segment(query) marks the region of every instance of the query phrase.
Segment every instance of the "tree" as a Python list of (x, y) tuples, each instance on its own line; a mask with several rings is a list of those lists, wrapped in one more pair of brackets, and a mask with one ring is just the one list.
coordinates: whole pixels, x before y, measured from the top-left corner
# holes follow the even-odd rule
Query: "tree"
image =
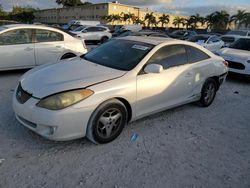
[(14, 20), (20, 22), (28, 23), (32, 23), (35, 17), (34, 16), (34, 12), (37, 10), (33, 8), (28, 6), (29, 7), (13, 6), (13, 8), (11, 12), (7, 14), (5, 18), (7, 19)]
[(199, 24), (204, 25), (205, 21), (203, 17), (202, 17), (198, 14), (194, 14), (196, 15), (191, 15), (189, 19), (187, 19), (187, 27), (190, 27), (194, 29), (198, 27), (198, 23), (201, 23)]
[(177, 16), (177, 17), (174, 18), (173, 23), (175, 26), (176, 28), (176, 25), (179, 29), (181, 24), (184, 26), (185, 26), (186, 20), (187, 19), (183, 18)]
[(206, 17), (206, 21), (209, 28), (216, 29), (227, 29), (228, 25), (230, 21), (230, 16), (226, 11), (222, 10), (221, 11), (217, 11), (212, 13)]
[(64, 7), (69, 7), (78, 6), (86, 4), (93, 4), (89, 2), (82, 3), (82, 1), (80, 0), (56, 0), (56, 2), (58, 5), (62, 5)]
[(235, 23), (236, 26), (237, 24), (237, 28), (240, 28), (245, 21), (247, 14), (244, 10), (239, 10), (236, 12), (238, 13), (232, 16), (231, 17), (230, 21)]
[(3, 9), (1, 3), (0, 5), (0, 18), (4, 18), (7, 14)]
[(159, 17), (159, 19), (158, 23), (161, 23), (161, 26), (164, 27), (164, 25), (169, 23), (170, 19), (169, 20), (169, 15), (163, 14), (163, 15)]
[(246, 28), (250, 28), (250, 12), (247, 12), (245, 18), (244, 17), (244, 22), (242, 23), (244, 23)]
[(148, 12), (145, 16), (144, 20), (147, 21), (148, 24), (147, 25), (149, 28), (151, 24), (152, 26), (152, 24), (155, 25), (157, 24), (156, 18), (153, 14), (153, 12), (149, 13)]

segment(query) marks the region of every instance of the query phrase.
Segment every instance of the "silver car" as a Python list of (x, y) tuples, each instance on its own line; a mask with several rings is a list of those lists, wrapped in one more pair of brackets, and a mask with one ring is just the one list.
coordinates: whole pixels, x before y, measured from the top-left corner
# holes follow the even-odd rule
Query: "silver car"
[(196, 44), (188, 42), (171, 39), (152, 37), (142, 37), (130, 36), (109, 41), (80, 58), (76, 58), (64, 61), (63, 63), (45, 66), (36, 68), (26, 73), (20, 80), (15, 92), (13, 99), (13, 105), (16, 117), (23, 125), (46, 138), (53, 140), (70, 140), (86, 136), (95, 143), (107, 143), (118, 137), (127, 123), (151, 114), (191, 102), (198, 101), (201, 105), (206, 107), (212, 104), (218, 89), (225, 79), (228, 69), (225, 60)]

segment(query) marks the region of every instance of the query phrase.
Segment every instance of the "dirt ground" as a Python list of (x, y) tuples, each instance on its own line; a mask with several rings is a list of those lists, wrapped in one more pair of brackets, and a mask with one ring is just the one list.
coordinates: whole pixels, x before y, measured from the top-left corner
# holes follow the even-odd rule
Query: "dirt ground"
[[(12, 95), (18, 79), (25, 71), (0, 72), (0, 188), (19, 188), (40, 187), (51, 188), (58, 187), (62, 188), (75, 187), (108, 187), (112, 188), (137, 187), (167, 187), (172, 188), (186, 187), (195, 188), (204, 187), (211, 188), (234, 187), (240, 188), (250, 187), (250, 84), (235, 76), (228, 79), (218, 93), (215, 102), (208, 108), (201, 108), (195, 104), (191, 104), (165, 111), (129, 124), (124, 130), (120, 137), (113, 142), (105, 145), (95, 145), (84, 139), (66, 142), (53, 142), (44, 139), (20, 125), (15, 118), (11, 104)], [(138, 134), (138, 139), (131, 141), (131, 137), (134, 133)]]

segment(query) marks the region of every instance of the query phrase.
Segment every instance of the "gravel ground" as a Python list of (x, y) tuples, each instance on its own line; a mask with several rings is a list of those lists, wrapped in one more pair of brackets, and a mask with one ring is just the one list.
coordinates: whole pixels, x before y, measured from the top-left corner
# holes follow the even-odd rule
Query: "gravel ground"
[[(95, 145), (84, 139), (66, 142), (53, 142), (44, 139), (20, 125), (15, 119), (11, 104), (11, 98), (18, 79), (25, 71), (0, 72), (0, 188), (57, 187), (63, 188), (70, 187), (161, 187), (189, 187), (193, 188), (202, 187), (214, 188), (231, 187), (250, 187), (250, 89), (249, 84), (236, 77), (229, 78), (219, 92), (213, 105), (208, 108), (201, 108), (194, 104), (187, 105), (159, 113), (129, 124), (124, 130), (120, 137), (113, 142), (105, 145)], [(131, 137), (135, 132), (139, 136), (135, 141), (131, 141)]]

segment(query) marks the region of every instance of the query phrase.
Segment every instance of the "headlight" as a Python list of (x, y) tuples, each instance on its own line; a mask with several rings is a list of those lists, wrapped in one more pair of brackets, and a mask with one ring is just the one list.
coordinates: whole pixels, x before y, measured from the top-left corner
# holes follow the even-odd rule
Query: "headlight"
[(37, 104), (38, 107), (45, 108), (51, 110), (60, 110), (77, 103), (87, 98), (93, 94), (94, 93), (92, 90), (84, 89), (79, 89), (81, 90), (76, 90), (59, 93), (48, 97), (43, 99), (38, 103)]

